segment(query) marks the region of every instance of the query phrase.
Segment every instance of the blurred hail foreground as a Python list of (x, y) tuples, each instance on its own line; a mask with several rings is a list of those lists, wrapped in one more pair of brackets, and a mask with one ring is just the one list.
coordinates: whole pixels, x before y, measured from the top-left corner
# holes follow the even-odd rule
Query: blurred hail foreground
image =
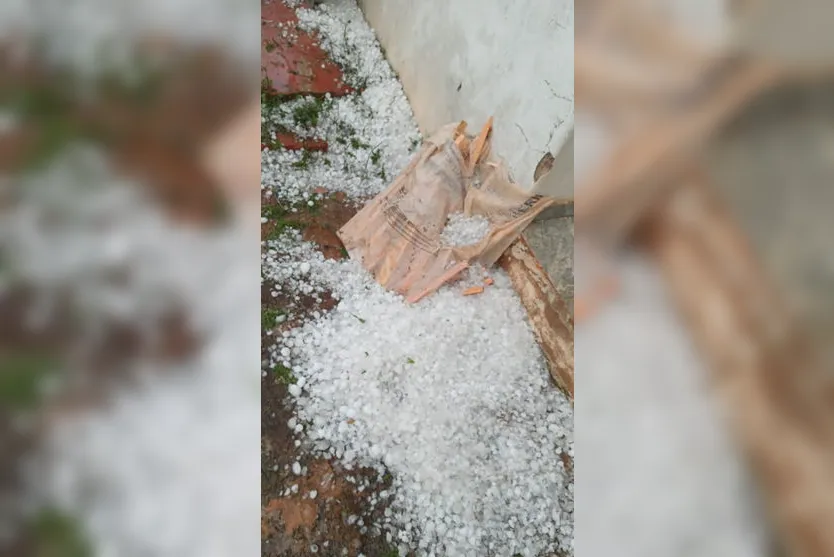
[(642, 1), (581, 0), (576, 2), (577, 179), (577, 371), (577, 551), (584, 556), (728, 555), (817, 557), (834, 554), (834, 415), (831, 365), (834, 252), (831, 248), (834, 165), (834, 52), (830, 30), (832, 8), (829, 2)]
[(81, 0), (66, 2), (16, 0), (0, 4), (0, 405), (0, 555), (204, 556), (253, 555), (258, 551), (258, 429), (257, 225), (242, 222), (236, 199), (223, 192), (256, 192), (257, 140), (229, 127), (253, 101), (259, 58), (258, 2)]

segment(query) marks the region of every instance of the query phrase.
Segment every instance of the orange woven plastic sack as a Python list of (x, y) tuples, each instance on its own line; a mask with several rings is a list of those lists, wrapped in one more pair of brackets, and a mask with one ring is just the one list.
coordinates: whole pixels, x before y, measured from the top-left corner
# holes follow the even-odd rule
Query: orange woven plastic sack
[[(475, 263), (491, 266), (539, 213), (554, 203), (553, 199), (524, 190), (511, 180), (506, 166), (490, 153), (490, 139), (492, 122), (491, 118), (476, 138), (466, 135), (466, 122), (445, 126), (424, 143), (420, 151), (392, 184), (355, 215), (338, 233), (351, 258), (360, 260), (382, 286), (404, 295), (412, 304), (432, 293), (445, 283), (454, 279), (466, 268)], [(489, 232), (475, 244), (460, 246), (446, 245), (441, 235), (451, 214), (457, 212), (467, 216), (480, 215), (489, 221)]]

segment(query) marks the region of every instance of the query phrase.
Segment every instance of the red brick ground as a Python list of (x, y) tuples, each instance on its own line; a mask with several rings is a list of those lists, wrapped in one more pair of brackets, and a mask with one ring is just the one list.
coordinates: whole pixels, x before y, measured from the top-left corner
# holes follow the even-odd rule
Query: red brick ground
[(298, 19), (293, 9), (288, 7), (280, 0), (262, 0), (262, 66), (264, 77), (268, 78), (274, 93), (280, 95), (312, 94), (321, 95), (328, 93), (336, 97), (350, 93), (351, 89), (344, 83), (342, 71), (327, 55), (321, 48), (316, 37), (297, 28)]
[[(262, 0), (262, 76), (270, 94), (288, 96), (303, 94), (341, 96), (353, 92), (344, 82), (342, 71), (336, 63), (329, 59), (326, 53), (319, 45), (317, 37), (298, 29), (298, 20), (294, 10), (285, 5), (282, 0)], [(328, 146), (325, 141), (313, 139), (302, 139), (287, 133), (279, 133), (278, 138), (283, 148), (291, 150), (301, 150), (326, 151)]]

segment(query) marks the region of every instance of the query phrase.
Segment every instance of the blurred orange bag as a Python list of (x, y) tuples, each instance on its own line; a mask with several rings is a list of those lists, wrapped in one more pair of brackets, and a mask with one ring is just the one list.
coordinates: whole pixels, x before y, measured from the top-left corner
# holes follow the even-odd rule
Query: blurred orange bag
[[(421, 150), (394, 182), (353, 217), (338, 233), (351, 258), (359, 260), (381, 285), (405, 296), (410, 303), (416, 302), (455, 278), (468, 266), (475, 263), (491, 266), (539, 213), (554, 203), (554, 199), (526, 191), (512, 181), (505, 165), (490, 155), (490, 139), (492, 121), (491, 117), (477, 138), (466, 136), (466, 122), (445, 126), (425, 142)], [(481, 215), (489, 221), (489, 232), (480, 242), (471, 245), (453, 246), (443, 243), (441, 235), (450, 214), (462, 211), (466, 216)]]

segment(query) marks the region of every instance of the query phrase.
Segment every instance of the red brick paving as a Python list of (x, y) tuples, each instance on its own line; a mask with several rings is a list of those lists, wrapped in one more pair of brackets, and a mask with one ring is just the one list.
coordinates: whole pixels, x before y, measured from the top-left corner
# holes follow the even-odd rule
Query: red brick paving
[[(319, 45), (316, 37), (297, 28), (298, 19), (293, 9), (288, 7), (280, 0), (262, 0), (262, 72), (264, 77), (268, 78), (274, 93), (280, 95), (310, 94), (340, 96), (348, 94), (352, 91), (344, 82), (342, 71), (327, 55)], [(284, 31), (289, 36), (283, 37)]]
[[(351, 93), (352, 89), (345, 84), (342, 72), (338, 65), (330, 59), (325, 51), (318, 45), (318, 38), (297, 28), (298, 19), (293, 9), (285, 5), (282, 0), (262, 0), (262, 74), (268, 81), (270, 88), (269, 93), (277, 95), (296, 95), (301, 94), (342, 96)], [(326, 142), (318, 139), (303, 139), (287, 133), (278, 133), (278, 139), (284, 149), (295, 150), (327, 151), (328, 146)]]
[(328, 151), (328, 145), (326, 141), (320, 139), (310, 138), (299, 138), (293, 134), (285, 133), (278, 133), (277, 137), (283, 148), (290, 150)]

